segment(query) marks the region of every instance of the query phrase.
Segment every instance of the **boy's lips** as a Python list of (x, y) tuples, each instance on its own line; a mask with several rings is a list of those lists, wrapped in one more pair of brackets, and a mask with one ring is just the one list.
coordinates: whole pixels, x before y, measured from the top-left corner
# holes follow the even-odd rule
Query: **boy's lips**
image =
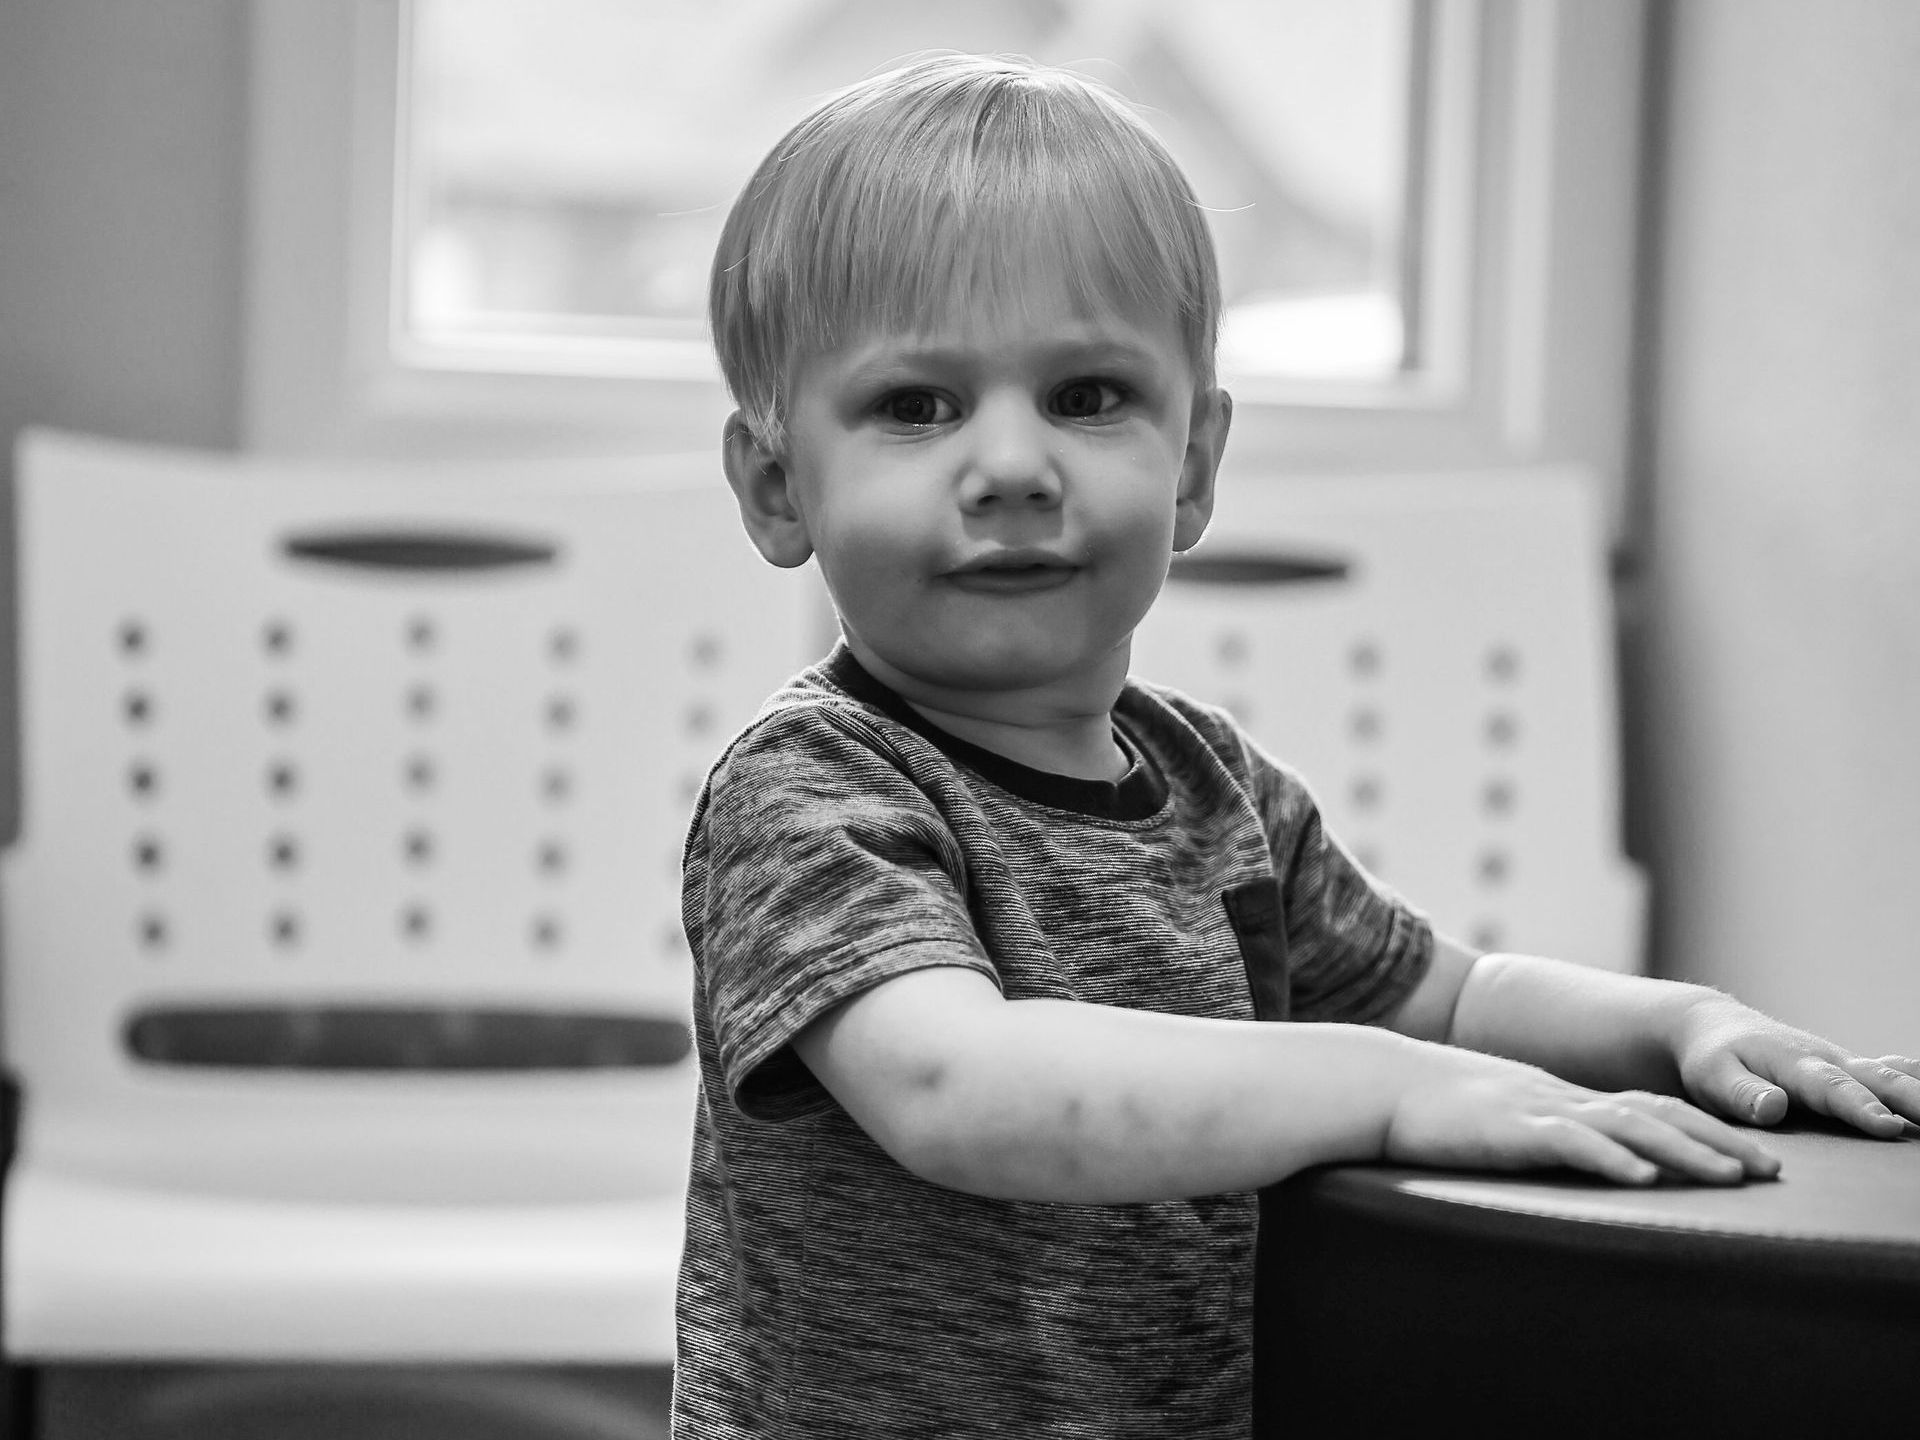
[(1062, 556), (1047, 551), (1022, 549), (995, 552), (964, 563), (947, 572), (944, 578), (961, 590), (994, 594), (1019, 593), (1056, 588), (1069, 582), (1080, 572), (1080, 566)]

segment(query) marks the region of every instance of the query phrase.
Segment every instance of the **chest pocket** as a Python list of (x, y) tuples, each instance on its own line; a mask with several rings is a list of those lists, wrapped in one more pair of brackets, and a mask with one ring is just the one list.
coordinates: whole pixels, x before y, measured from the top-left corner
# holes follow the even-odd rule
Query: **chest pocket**
[(1286, 1021), (1290, 1016), (1290, 1004), (1287, 941), (1279, 881), (1267, 879), (1240, 885), (1223, 892), (1222, 899), (1243, 961), (1257, 1021)]

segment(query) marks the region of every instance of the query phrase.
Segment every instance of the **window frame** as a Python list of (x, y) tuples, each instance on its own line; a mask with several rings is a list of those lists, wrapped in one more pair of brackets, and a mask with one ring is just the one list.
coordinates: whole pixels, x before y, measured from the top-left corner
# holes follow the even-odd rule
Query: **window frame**
[[(1644, 0), (1427, 0), (1435, 65), (1424, 107), (1434, 134), (1418, 226), (1427, 252), (1415, 329), (1433, 345), (1434, 364), (1398, 383), (1231, 381), (1237, 408), (1229, 461), (1237, 472), (1431, 470), (1573, 461), (1598, 473), (1618, 514), (1626, 460)], [(704, 449), (715, 441), (729, 404), (708, 367), (673, 378), (628, 376), (615, 361), (586, 374), (577, 345), (560, 365), (491, 371), (480, 348), (396, 348), (394, 262), (400, 216), (391, 158), (401, 119), (404, 0), (261, 0), (253, 12), (248, 362), (243, 414), (250, 448), (295, 453), (403, 455)]]

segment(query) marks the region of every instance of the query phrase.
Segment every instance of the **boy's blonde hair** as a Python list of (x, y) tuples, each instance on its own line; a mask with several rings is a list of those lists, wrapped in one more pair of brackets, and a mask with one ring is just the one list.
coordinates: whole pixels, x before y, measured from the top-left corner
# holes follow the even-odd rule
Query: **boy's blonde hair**
[(1159, 139), (1113, 91), (1083, 76), (1010, 57), (948, 55), (919, 61), (840, 91), (792, 129), (769, 153), (738, 197), (722, 231), (711, 276), (709, 321), (724, 377), (754, 439), (773, 454), (784, 452), (786, 397), (796, 363), (876, 330), (912, 332), (971, 305), (1020, 294), (1019, 280), (1037, 271), (1070, 285), (1075, 303), (1094, 313), (1143, 304), (1177, 316), (1197, 383), (1211, 388), (1221, 301), (1213, 241), (1189, 183)]

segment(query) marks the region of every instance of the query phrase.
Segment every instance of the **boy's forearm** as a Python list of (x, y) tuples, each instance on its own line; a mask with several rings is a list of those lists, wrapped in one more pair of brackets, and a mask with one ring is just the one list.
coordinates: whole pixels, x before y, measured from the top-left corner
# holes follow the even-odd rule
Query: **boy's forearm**
[(937, 1099), (945, 1113), (919, 1133), (940, 1137), (936, 1148), (915, 1158), (919, 1173), (954, 1188), (1006, 1198), (1112, 1203), (1259, 1188), (1313, 1164), (1380, 1157), (1397, 1098), (1419, 1073), (1423, 1055), (1439, 1048), (1366, 1026), (1214, 1021), (1066, 1001), (1032, 1000), (1005, 1004), (982, 1051)]
[(1606, 1090), (1642, 1089), (1679, 1094), (1679, 1074), (1673, 1057), (1676, 1028), (1688, 1008), (1717, 994), (1701, 986), (1610, 972), (1530, 955), (1492, 954), (1482, 957), (1468, 974), (1454, 1010), (1448, 1042), (1537, 1065), (1576, 1083)]

